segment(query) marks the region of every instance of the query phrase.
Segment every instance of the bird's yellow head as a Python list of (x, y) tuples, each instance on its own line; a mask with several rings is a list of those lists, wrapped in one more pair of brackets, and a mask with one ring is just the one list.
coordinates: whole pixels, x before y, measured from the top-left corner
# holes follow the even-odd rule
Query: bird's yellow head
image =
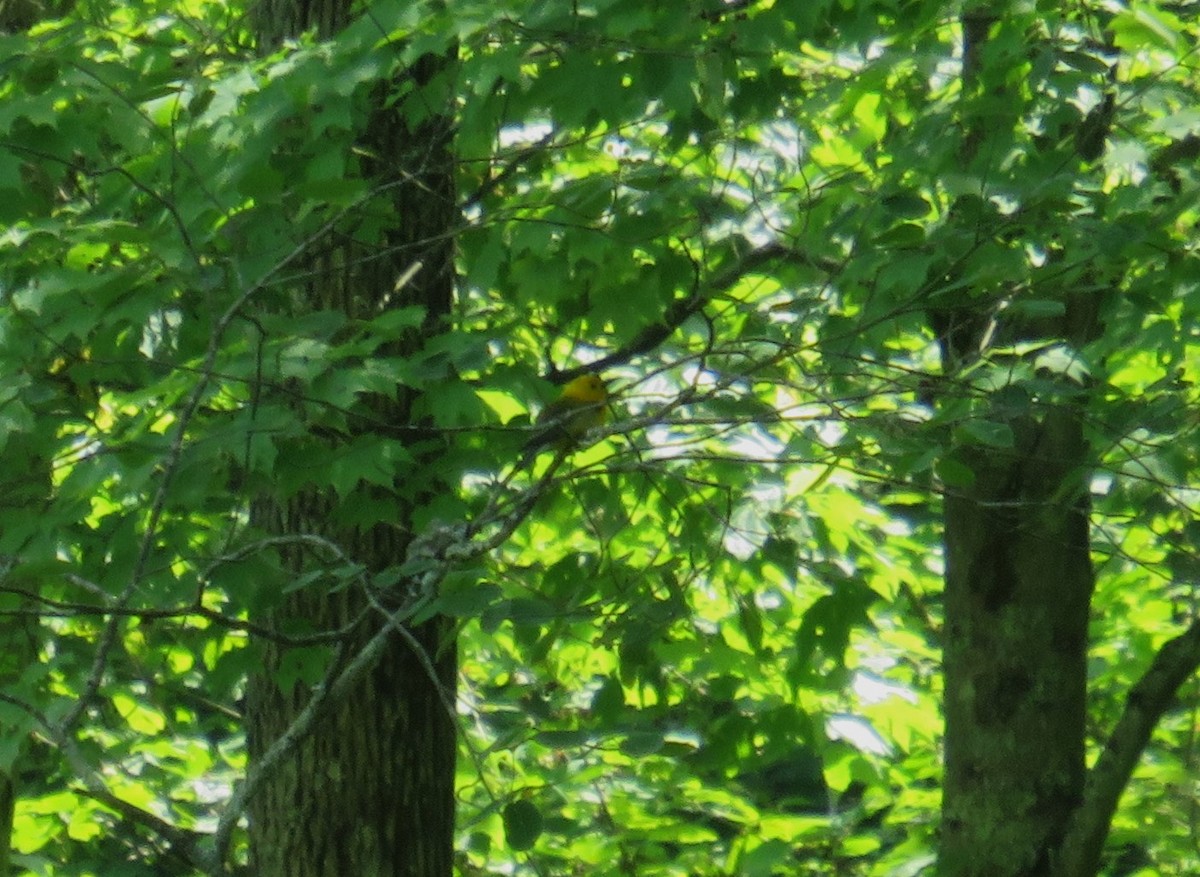
[(606, 402), (608, 398), (608, 391), (605, 383), (600, 377), (594, 374), (586, 374), (573, 379), (563, 386), (560, 398), (582, 405), (594, 405)]

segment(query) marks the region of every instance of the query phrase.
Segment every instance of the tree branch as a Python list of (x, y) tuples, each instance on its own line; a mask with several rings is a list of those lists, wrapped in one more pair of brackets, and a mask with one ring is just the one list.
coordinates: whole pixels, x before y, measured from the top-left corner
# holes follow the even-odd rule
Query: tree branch
[(1200, 619), (1184, 633), (1164, 644), (1145, 673), (1130, 691), (1123, 712), (1108, 739), (1103, 751), (1088, 775), (1082, 801), (1075, 811), (1060, 848), (1055, 873), (1064, 877), (1092, 877), (1098, 868), (1104, 843), (1119, 799), (1158, 722), (1173, 703), (1177, 690), (1200, 666)]
[[(325, 678), (312, 689), (311, 697), (289, 727), (274, 741), (237, 786), (219, 819), (210, 847), (202, 861), (211, 875), (227, 874), (224, 864), (228, 854), (234, 828), (254, 796), (291, 751), (310, 735), (317, 724), (330, 710), (345, 702), (380, 660), (391, 636), (424, 607), (426, 600), (420, 598), (386, 615), (388, 623), (380, 627), (350, 660), (344, 662), (344, 643), (340, 644), (328, 666)], [(444, 691), (438, 688), (444, 702), (453, 715), (453, 703), (446, 704)], [(404, 638), (411, 644), (411, 634), (404, 630)], [(418, 652), (418, 659), (425, 657), (423, 652)]]
[(562, 371), (555, 371), (546, 377), (555, 383), (562, 384), (585, 373), (599, 372), (611, 366), (627, 362), (636, 355), (647, 353), (659, 346), (688, 319), (708, 304), (715, 294), (729, 289), (743, 277), (774, 261), (782, 260), (794, 263), (817, 266), (832, 273), (837, 269), (837, 265), (816, 263), (809, 255), (779, 243), (770, 243), (753, 250), (706, 283), (697, 283), (691, 294), (672, 303), (667, 309), (659, 322), (648, 325), (624, 346), (592, 363)]
[[(225, 333), (249, 301), (281, 272), (301, 257), (313, 243), (331, 232), (343, 217), (389, 185), (372, 190), (341, 211), (263, 272), (259, 278), (238, 294), (217, 320), (211, 332), (199, 370), (200, 376), (177, 415), (171, 440), (159, 468), (158, 486), (150, 503), (138, 553), (128, 580), (113, 604), (118, 610), (127, 607), (142, 580), (157, 537), (169, 494), (183, 456), (189, 428), (212, 382)], [(100, 634), (88, 677), (76, 701), (58, 723), (64, 736), (69, 734), (97, 697), (107, 669), (110, 654), (116, 646), (123, 620), (123, 616), (112, 614)]]
[(98, 772), (94, 770), (83, 755), (74, 739), (60, 730), (59, 726), (34, 707), (18, 698), (0, 692), (0, 702), (7, 703), (32, 717), (50, 741), (63, 755), (74, 774), (84, 788), (76, 790), (95, 800), (133, 823), (148, 829), (164, 840), (174, 854), (193, 864), (204, 862), (200, 850), (206, 838), (205, 834), (181, 828), (151, 812), (127, 801), (114, 794)]

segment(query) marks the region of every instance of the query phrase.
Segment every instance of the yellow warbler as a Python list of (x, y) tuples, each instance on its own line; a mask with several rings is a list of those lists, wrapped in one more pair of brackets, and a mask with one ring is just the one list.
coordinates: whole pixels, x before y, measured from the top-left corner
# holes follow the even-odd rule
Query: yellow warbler
[(523, 447), (522, 465), (528, 464), (540, 451), (551, 448), (560, 449), (573, 445), (588, 431), (604, 423), (607, 417), (608, 390), (604, 382), (598, 375), (585, 374), (570, 381), (564, 385), (558, 398), (546, 406), (537, 417), (534, 432)]

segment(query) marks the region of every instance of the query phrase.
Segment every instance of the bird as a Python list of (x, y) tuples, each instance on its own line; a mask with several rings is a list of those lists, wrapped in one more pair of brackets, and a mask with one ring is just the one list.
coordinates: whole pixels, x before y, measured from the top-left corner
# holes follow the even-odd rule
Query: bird
[(605, 383), (598, 375), (589, 373), (575, 378), (564, 385), (557, 399), (545, 406), (536, 418), (534, 431), (522, 448), (521, 468), (532, 462), (541, 451), (550, 449), (563, 450), (572, 447), (590, 430), (603, 424), (607, 418), (608, 389)]

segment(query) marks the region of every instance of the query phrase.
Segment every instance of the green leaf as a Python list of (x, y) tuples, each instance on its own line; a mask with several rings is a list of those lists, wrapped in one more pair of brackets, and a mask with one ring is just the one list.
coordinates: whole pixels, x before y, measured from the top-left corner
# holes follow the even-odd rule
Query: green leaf
[(1017, 299), (1010, 304), (1008, 310), (1013, 313), (1031, 319), (1045, 319), (1062, 317), (1066, 312), (1066, 307), (1063, 302), (1055, 300)]
[(955, 439), (962, 444), (983, 446), (1000, 449), (1009, 449), (1013, 447), (1015, 438), (1011, 427), (1005, 423), (976, 419), (971, 419), (957, 426), (954, 432)]
[(1184, 38), (1184, 26), (1179, 19), (1159, 6), (1140, 2), (1134, 2), (1114, 16), (1109, 26), (1113, 30), (1115, 44), (1120, 48), (1133, 53), (1152, 47), (1174, 54), (1180, 51)]
[(506, 842), (509, 848), (515, 851), (523, 851), (532, 848), (543, 829), (543, 818), (541, 813), (533, 803), (527, 800), (518, 800), (507, 805), (503, 811), (503, 820)]
[(762, 648), (763, 638), (763, 622), (761, 613), (756, 605), (750, 600), (739, 600), (738, 605), (738, 615), (741, 628), (751, 647), (756, 653)]
[(751, 877), (772, 877), (777, 874), (780, 867), (784, 867), (793, 857), (792, 844), (777, 838), (772, 838), (759, 843), (740, 858), (738, 873)]
[(412, 454), (405, 444), (398, 440), (382, 439), (371, 434), (357, 437), (339, 448), (326, 470), (328, 482), (343, 497), (349, 496), (360, 483), (372, 484), (387, 488), (394, 487), (401, 471), (415, 462)]
[(385, 339), (391, 339), (403, 337), (411, 330), (417, 328), (424, 322), (427, 310), (424, 306), (414, 305), (410, 306), (391, 308), (371, 320), (369, 324), (369, 329), (371, 333)]
[(926, 197), (916, 192), (908, 191), (902, 191), (882, 197), (879, 202), (883, 208), (897, 217), (908, 219), (918, 219), (929, 215), (931, 206)]
[(453, 617), (466, 618), (478, 618), (489, 608), (497, 604), (502, 598), (502, 591), (497, 585), (478, 581), (478, 571), (458, 572), (443, 581), (441, 594), (434, 605), (437, 611)]
[(953, 457), (942, 457), (934, 464), (934, 471), (937, 476), (947, 487), (964, 490), (973, 488), (976, 478), (975, 473), (972, 468)]
[(628, 735), (622, 742), (620, 747), (622, 752), (635, 758), (639, 758), (660, 752), (663, 748), (665, 742), (662, 734), (655, 731), (640, 731)]

